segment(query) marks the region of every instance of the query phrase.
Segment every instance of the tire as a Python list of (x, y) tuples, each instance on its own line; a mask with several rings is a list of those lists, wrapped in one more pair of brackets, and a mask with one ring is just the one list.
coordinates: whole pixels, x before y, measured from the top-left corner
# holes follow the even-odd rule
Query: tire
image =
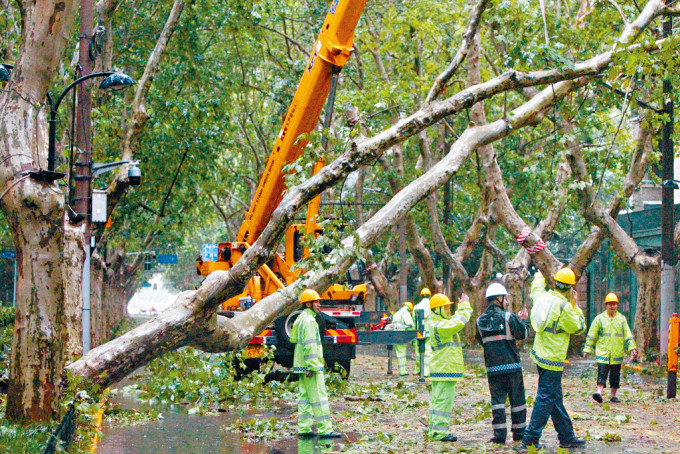
[(275, 332), (277, 340), (277, 348), (288, 349), (292, 349), (293, 345), (290, 341), (290, 333), (293, 325), (296, 319), (301, 312), (300, 309), (288, 315), (277, 318), (274, 322)]

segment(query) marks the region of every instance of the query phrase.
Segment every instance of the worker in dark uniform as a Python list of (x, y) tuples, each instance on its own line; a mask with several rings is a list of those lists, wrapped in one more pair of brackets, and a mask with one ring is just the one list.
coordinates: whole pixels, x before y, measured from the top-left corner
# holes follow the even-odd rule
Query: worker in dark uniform
[(483, 347), (491, 400), (493, 436), (490, 441), (494, 443), (505, 444), (507, 432), (505, 408), (507, 396), (509, 396), (512, 426), (513, 441), (521, 441), (526, 422), (526, 403), (521, 362), (516, 340), (526, 339), (528, 332), (528, 312), (525, 307), (516, 315), (504, 310), (508, 295), (506, 288), (502, 284), (493, 283), (486, 290), (487, 309), (476, 321), (476, 337)]

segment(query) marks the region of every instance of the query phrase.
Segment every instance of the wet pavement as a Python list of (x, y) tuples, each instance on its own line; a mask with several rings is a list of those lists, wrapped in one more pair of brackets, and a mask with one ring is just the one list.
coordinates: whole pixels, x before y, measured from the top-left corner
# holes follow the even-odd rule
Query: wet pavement
[(221, 453), (280, 454), (338, 452), (345, 450), (345, 444), (353, 442), (351, 435), (345, 434), (342, 439), (335, 440), (307, 439), (299, 439), (293, 436), (273, 441), (248, 441), (241, 439), (239, 434), (226, 431), (224, 427), (234, 423), (234, 417), (227, 415), (191, 415), (183, 413), (164, 413), (164, 419), (128, 427), (117, 428), (105, 423), (103, 430), (104, 434), (96, 452), (100, 454), (128, 454), (151, 453), (158, 454)]
[[(439, 452), (513, 452), (513, 445), (498, 446), (487, 442), (491, 435), (488, 387), (479, 349), (465, 350), (466, 375), (457, 388), (451, 428), (460, 440), (453, 444), (427, 441), (424, 436), (427, 420), (428, 383), (418, 383), (418, 376), (411, 375), (405, 378), (386, 375), (387, 361), (385, 347), (367, 347), (361, 346), (357, 360), (353, 361), (350, 382), (358, 386), (357, 390), (381, 398), (380, 402), (348, 400), (346, 395), (334, 395), (330, 401), (335, 429), (344, 435), (338, 440), (298, 439), (293, 435), (296, 427), (295, 402), (289, 402), (276, 408), (244, 410), (212, 415), (189, 414), (181, 407), (154, 408), (163, 413), (163, 419), (126, 427), (118, 427), (106, 421), (97, 453), (257, 453), (385, 452), (406, 453)], [(590, 396), (594, 388), (596, 367), (592, 360), (573, 358), (565, 370), (563, 382), (566, 406), (573, 420), (577, 436), (595, 437), (588, 444), (587, 452), (602, 453), (680, 453), (680, 401), (662, 399), (665, 382), (662, 377), (637, 373), (623, 373), (620, 392), (621, 404), (596, 405)], [(252, 418), (277, 418), (283, 423), (270, 440), (249, 439), (241, 433), (230, 432), (227, 428)], [(525, 351), (522, 355), (529, 408), (536, 391), (538, 376)], [(556, 453), (558, 445), (555, 432), (550, 422), (541, 441), (547, 444), (547, 453)], [(122, 393), (115, 397), (121, 407), (144, 409), (144, 404), (130, 396)], [(618, 435), (622, 441), (608, 442), (596, 437), (608, 434)], [(391, 394), (396, 389), (407, 390), (412, 396)]]
[[(358, 435), (350, 432), (343, 434), (342, 438), (329, 440), (315, 438), (299, 440), (295, 434), (296, 426), (294, 407), (288, 406), (271, 411), (254, 409), (249, 411), (237, 410), (232, 413), (222, 413), (207, 415), (189, 414), (182, 405), (177, 406), (150, 404), (137, 399), (134, 391), (127, 391), (125, 387), (131, 382), (126, 380), (118, 385), (118, 392), (110, 399), (122, 409), (144, 412), (152, 408), (162, 414), (161, 418), (147, 422), (142, 422), (135, 425), (121, 425), (114, 421), (104, 421), (102, 430), (103, 434), (97, 447), (97, 454), (132, 454), (147, 453), (160, 454), (225, 453), (275, 454), (343, 452), (348, 445), (357, 440)], [(276, 418), (284, 421), (288, 428), (284, 437), (274, 440), (259, 440), (249, 441), (240, 434), (225, 429), (235, 425), (240, 421), (254, 419)], [(286, 372), (279, 371), (274, 376), (279, 378), (288, 376)]]

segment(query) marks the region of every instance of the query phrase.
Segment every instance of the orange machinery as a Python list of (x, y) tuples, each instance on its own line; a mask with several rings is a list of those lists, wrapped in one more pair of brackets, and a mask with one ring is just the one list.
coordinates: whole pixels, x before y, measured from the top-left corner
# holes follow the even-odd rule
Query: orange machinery
[[(313, 131), (319, 119), (322, 109), (331, 89), (332, 81), (349, 59), (353, 48), (354, 31), (365, 6), (365, 0), (333, 0), (284, 121), (274, 145), (248, 211), (238, 233), (236, 241), (218, 244), (218, 260), (214, 262), (197, 261), (197, 270), (200, 275), (207, 275), (216, 270), (228, 270), (258, 238), (269, 221), (273, 212), (282, 199), (285, 188), (283, 168), (300, 157), (307, 142), (299, 137)], [(302, 271), (290, 269), (301, 258), (310, 254), (300, 246), (300, 241), (305, 232), (318, 236), (322, 230), (317, 221), (320, 199), (319, 195), (309, 204), (305, 223), (290, 226), (285, 235), (285, 252), (283, 256), (277, 253), (272, 261), (260, 268), (255, 276), (249, 280), (243, 293), (223, 302), (224, 310), (244, 309), (243, 301), (252, 304), (295, 281)], [(344, 314), (358, 313), (354, 307), (363, 305), (367, 285), (355, 282), (353, 286), (335, 284), (322, 294), (322, 306), (333, 306), (334, 312)], [(322, 160), (314, 165), (314, 174), (326, 163)], [(350, 339), (342, 342), (356, 343), (356, 333)], [(263, 343), (259, 336), (252, 343)], [(338, 339), (333, 339), (333, 343), (338, 343)]]

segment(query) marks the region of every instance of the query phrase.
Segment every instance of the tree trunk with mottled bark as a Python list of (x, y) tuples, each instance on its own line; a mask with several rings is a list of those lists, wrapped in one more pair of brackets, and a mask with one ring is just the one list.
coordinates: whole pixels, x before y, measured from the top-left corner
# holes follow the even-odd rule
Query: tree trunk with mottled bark
[(26, 172), (39, 169), (46, 165), (47, 145), (46, 113), (42, 107), (49, 84), (63, 54), (67, 40), (73, 30), (76, 2), (59, 0), (25, 4), (22, 52), (0, 97), (0, 167), (1, 207), (10, 227), (17, 254), (17, 296), (16, 317), (10, 362), (10, 376), (6, 415), (9, 420), (48, 420), (58, 412), (57, 397), (60, 390), (67, 343), (64, 306), (65, 292), (63, 264), (65, 239), (63, 225), (64, 214), (63, 195), (57, 186), (30, 178)]
[(634, 334), (638, 350), (642, 356), (651, 349), (659, 349), (658, 325), (660, 296), (660, 289), (661, 271), (660, 266), (652, 266), (636, 270), (637, 294), (637, 303), (634, 324)]

